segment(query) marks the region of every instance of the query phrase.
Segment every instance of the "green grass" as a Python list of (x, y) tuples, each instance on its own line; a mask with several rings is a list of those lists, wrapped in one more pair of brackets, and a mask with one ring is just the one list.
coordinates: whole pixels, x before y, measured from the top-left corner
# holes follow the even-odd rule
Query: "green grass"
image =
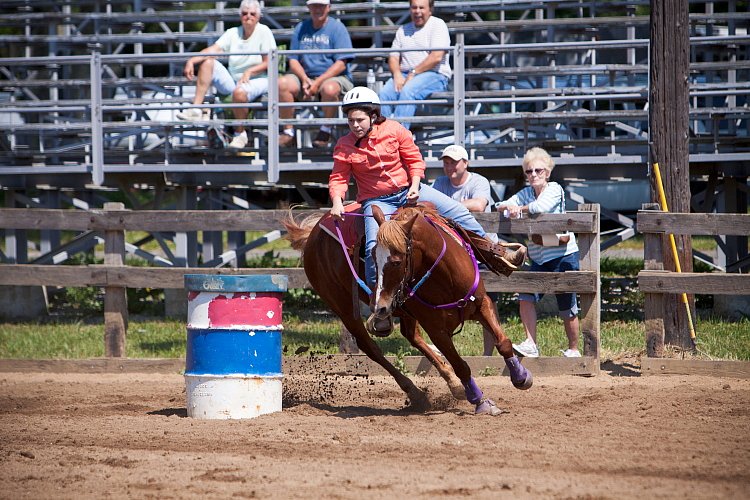
[[(0, 323), (0, 358), (31, 359), (79, 359), (103, 356), (103, 325), (99, 322), (69, 321), (41, 322)], [(284, 330), (282, 340), (285, 355), (293, 355), (302, 350), (303, 355), (337, 353), (340, 323), (328, 313), (284, 312)], [(184, 320), (161, 320), (137, 318), (130, 320), (127, 339), (127, 356), (133, 358), (172, 358), (185, 356), (186, 328)], [(696, 321), (699, 351), (708, 358), (750, 360), (750, 319), (732, 323), (711, 318)], [(626, 354), (638, 354), (644, 351), (644, 323), (636, 320), (602, 322), (601, 329), (602, 359), (610, 359)], [(540, 318), (538, 325), (538, 345), (543, 356), (560, 356), (560, 350), (567, 347), (561, 320), (555, 317)], [(477, 323), (467, 321), (462, 332), (454, 336), (454, 341), (461, 355), (482, 355), (482, 329)], [(415, 355), (419, 353), (396, 332), (389, 337), (375, 340), (388, 355)], [(501, 320), (508, 336), (515, 342), (523, 340), (523, 329), (518, 316), (509, 316)]]
[[(692, 236), (692, 246), (695, 250), (704, 251), (710, 251), (716, 249), (717, 245), (715, 239), (711, 236)], [(643, 235), (639, 234), (635, 236), (617, 244), (613, 247), (614, 249), (631, 250), (643, 250), (644, 240)]]

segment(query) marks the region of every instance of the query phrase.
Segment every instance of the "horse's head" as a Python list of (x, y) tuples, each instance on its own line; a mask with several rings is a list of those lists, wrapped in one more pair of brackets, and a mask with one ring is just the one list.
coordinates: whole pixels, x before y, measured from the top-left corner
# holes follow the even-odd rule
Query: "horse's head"
[(372, 334), (383, 336), (386, 325), (390, 326), (387, 333), (393, 328), (392, 321), (389, 321), (394, 309), (399, 306), (405, 292), (406, 282), (409, 278), (413, 264), (413, 256), (411, 252), (412, 233), (415, 223), (422, 213), (417, 209), (407, 208), (390, 220), (386, 221), (384, 214), (378, 207), (373, 206), (373, 215), (379, 226), (376, 245), (373, 252), (377, 270), (377, 280), (374, 295), (373, 313), (368, 322), (368, 328)]

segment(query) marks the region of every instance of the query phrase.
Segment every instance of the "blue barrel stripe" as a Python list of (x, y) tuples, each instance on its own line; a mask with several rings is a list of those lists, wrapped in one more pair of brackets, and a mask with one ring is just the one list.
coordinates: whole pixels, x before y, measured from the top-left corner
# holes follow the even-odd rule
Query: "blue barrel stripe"
[(221, 375), (236, 374), (244, 376), (280, 376), (282, 371), (281, 330), (258, 330), (188, 329), (187, 333), (186, 375)]

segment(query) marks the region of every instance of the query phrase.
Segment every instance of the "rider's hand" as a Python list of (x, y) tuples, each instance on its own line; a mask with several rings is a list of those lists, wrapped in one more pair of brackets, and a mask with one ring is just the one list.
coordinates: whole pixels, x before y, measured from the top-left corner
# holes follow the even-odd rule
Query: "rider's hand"
[(339, 220), (343, 220), (343, 216), (345, 212), (344, 209), (343, 203), (339, 201), (334, 201), (333, 205), (330, 211), (330, 213), (334, 218)]
[(419, 186), (417, 185), (415, 186), (411, 186), (408, 191), (407, 194), (406, 198), (408, 204), (416, 204), (419, 198)]

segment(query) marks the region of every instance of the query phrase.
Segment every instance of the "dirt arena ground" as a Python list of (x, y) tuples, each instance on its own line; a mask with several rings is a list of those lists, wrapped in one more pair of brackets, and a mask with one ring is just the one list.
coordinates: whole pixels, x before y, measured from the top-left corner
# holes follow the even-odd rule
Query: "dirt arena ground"
[(108, 374), (0, 373), (0, 498), (441, 498), (750, 498), (750, 380), (692, 376), (616, 376), (613, 370), (599, 376), (591, 378), (568, 376), (537, 378), (530, 392), (513, 390), (507, 378), (496, 376), (478, 378), (481, 387), (509, 412), (498, 417), (474, 416), (468, 403), (451, 399), (441, 381), (433, 377), (420, 378), (419, 385), (428, 388), (435, 404), (431, 412), (415, 414), (404, 409), (405, 398), (389, 378), (286, 376), (283, 411), (244, 421), (195, 420), (186, 417), (185, 382), (179, 374)]

